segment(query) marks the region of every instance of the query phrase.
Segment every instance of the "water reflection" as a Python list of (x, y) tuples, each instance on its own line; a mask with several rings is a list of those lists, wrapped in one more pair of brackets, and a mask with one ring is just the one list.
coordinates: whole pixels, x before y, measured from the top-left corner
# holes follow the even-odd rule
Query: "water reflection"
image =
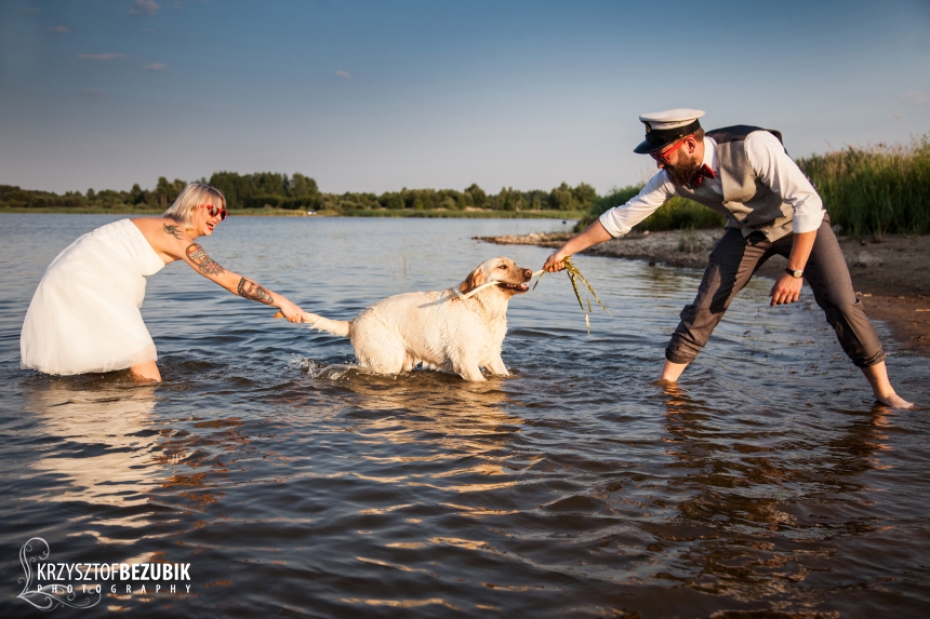
[[(151, 524), (131, 508), (141, 505), (198, 512), (226, 496), (220, 489), (228, 473), (227, 463), (250, 454), (250, 439), (239, 417), (190, 418), (168, 422), (153, 414), (158, 401), (154, 386), (136, 386), (127, 376), (111, 375), (33, 381), (36, 385), (24, 390), (25, 409), (40, 426), (42, 436), (53, 438), (53, 448), (42, 451), (30, 465), (42, 478), (50, 500), (58, 502), (77, 501), (126, 509), (132, 516), (119, 520), (119, 525), (139, 527)], [(106, 524), (118, 524), (112, 519)]]
[(815, 587), (796, 586), (829, 562), (836, 550), (833, 543), (838, 531), (855, 536), (870, 528), (869, 517), (857, 512), (858, 493), (865, 489), (860, 477), (876, 465), (872, 458), (887, 438), (882, 428), (888, 424), (884, 409), (876, 408), (869, 415), (855, 414), (844, 428), (825, 427), (814, 410), (797, 411), (794, 415), (811, 417), (809, 432), (802, 438), (782, 430), (783, 415), (751, 415), (738, 421), (731, 418), (738, 413), (715, 410), (709, 403), (692, 397), (678, 386), (666, 386), (668, 453), (677, 460), (671, 467), (680, 471), (669, 485), (678, 498), (679, 517), (662, 525), (650, 525), (649, 531), (661, 540), (656, 546), (673, 548), (685, 568), (670, 576), (694, 591), (730, 596), (735, 600), (787, 605), (795, 608), (810, 607), (823, 601), (825, 592)]
[(508, 396), (501, 378), (492, 378), (484, 383), (467, 383), (456, 376), (419, 370), (399, 377), (385, 377), (351, 373), (339, 381), (344, 390), (342, 400), (352, 408), (347, 415), (354, 432), (362, 436), (369, 447), (361, 457), (365, 462), (382, 467), (406, 467), (412, 472), (407, 478), (408, 485), (440, 487), (446, 492), (465, 493), (480, 492), (511, 485), (515, 481), (490, 482), (488, 477), (508, 475), (499, 456), (506, 451), (511, 440), (521, 429), (524, 419), (506, 412), (506, 407), (520, 405)]
[[(56, 479), (55, 492), (49, 494), (48, 499), (61, 502), (82, 501), (93, 504), (128, 506), (144, 503), (151, 487), (157, 483), (158, 471), (150, 466), (156, 432), (151, 430), (151, 414), (157, 404), (152, 386), (128, 388), (119, 384), (95, 385), (93, 389), (82, 388), (86, 380), (60, 380), (51, 381), (48, 388), (24, 389), (25, 410), (40, 422), (42, 434), (55, 439), (55, 448), (41, 453), (31, 466), (49, 479)], [(138, 522), (133, 526), (143, 526), (145, 522)]]
[[(185, 269), (150, 280), (144, 315), (164, 359), (166, 381), (154, 392), (119, 376), (51, 380), (20, 371), (16, 344), (27, 302), (49, 258), (16, 248), (64, 246), (76, 237), (78, 219), (92, 228), (106, 221), (54, 216), (0, 216), (18, 226), (11, 238), (6, 313), (0, 312), (0, 427), (4, 432), (2, 471), (9, 490), (0, 506), (0, 537), (10, 549), (37, 535), (48, 540), (58, 561), (190, 561), (197, 569), (191, 596), (115, 599), (135, 616), (309, 614), (320, 617), (486, 615), (509, 617), (616, 616), (668, 617), (917, 616), (930, 604), (927, 582), (927, 417), (913, 411), (885, 416), (863, 404), (862, 375), (846, 361), (816, 312), (769, 310), (764, 283), (749, 286), (680, 390), (659, 390), (651, 385), (674, 318), (697, 286), (696, 274), (589, 257), (581, 267), (616, 316), (596, 320), (589, 338), (567, 280), (551, 279), (510, 309), (504, 360), (519, 376), (476, 385), (434, 372), (375, 378), (339, 363), (352, 358), (350, 343), (270, 320), (267, 310), (205, 286), (197, 274)], [(435, 289), (500, 250), (468, 240), (473, 235), (541, 230), (540, 222), (461, 222), (240, 218), (211, 240), (210, 251), (325, 316), (350, 317), (372, 300), (413, 289)], [(897, 377), (918, 392), (927, 382), (927, 365), (891, 357)], [(540, 264), (548, 250), (516, 246), (505, 251), (520, 264)], [(13, 551), (0, 560), (0, 577), (11, 583), (22, 573)], [(324, 259), (349, 274), (332, 280), (311, 266)]]

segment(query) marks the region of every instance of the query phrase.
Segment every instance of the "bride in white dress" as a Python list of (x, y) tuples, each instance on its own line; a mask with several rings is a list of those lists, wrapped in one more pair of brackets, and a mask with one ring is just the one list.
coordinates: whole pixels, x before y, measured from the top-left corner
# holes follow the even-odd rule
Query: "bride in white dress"
[(283, 296), (266, 289), (250, 279), (223, 268), (209, 257), (194, 239), (211, 235), (214, 229), (227, 215), (225, 198), (219, 190), (203, 184), (191, 184), (186, 187), (162, 217), (119, 220), (81, 236), (57, 256), (46, 270), (28, 309), (21, 334), (22, 367), (57, 375), (67, 375), (128, 369), (139, 377), (160, 381), (156, 349), (140, 314), (147, 278), (175, 260), (183, 260), (196, 271), (234, 294), (278, 308), (290, 322), (301, 322), (305, 316), (303, 310)]

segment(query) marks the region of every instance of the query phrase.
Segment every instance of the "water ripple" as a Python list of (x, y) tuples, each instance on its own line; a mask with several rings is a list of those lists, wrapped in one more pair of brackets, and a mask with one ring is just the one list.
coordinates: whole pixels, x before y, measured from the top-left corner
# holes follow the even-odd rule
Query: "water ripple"
[[(567, 282), (553, 276), (511, 305), (504, 359), (515, 376), (476, 385), (427, 370), (385, 378), (359, 371), (347, 341), (271, 319), (268, 308), (230, 296), (177, 264), (151, 279), (143, 314), (158, 346), (165, 383), (156, 388), (138, 386), (124, 373), (66, 378), (44, 377), (18, 369), (18, 331), (29, 299), (46, 263), (75, 236), (113, 218), (0, 215), (7, 294), (0, 306), (0, 430), (4, 432), (1, 577), (10, 584), (22, 574), (15, 553), (30, 536), (46, 538), (56, 561), (161, 561), (191, 563), (192, 594), (106, 594), (108, 606), (139, 614), (368, 616), (813, 617), (919, 616), (930, 602), (930, 527), (923, 498), (929, 486), (926, 415), (875, 408), (860, 373), (848, 363), (813, 304), (768, 309), (765, 283), (750, 284), (677, 389), (654, 385), (666, 341), (682, 305), (691, 300), (699, 274), (600, 258), (575, 260), (615, 316), (594, 314), (589, 337)], [(389, 293), (451, 286), (488, 256), (504, 253), (530, 268), (538, 268), (548, 252), (532, 247), (499, 248), (470, 241), (472, 235), (539, 230), (561, 222), (229, 219), (207, 243), (212, 256), (321, 314), (344, 319)], [(888, 359), (900, 391), (924, 399), (930, 370), (924, 360), (899, 354)], [(24, 604), (12, 595), (0, 601), (3, 616), (20, 615)], [(338, 263), (339, 278), (316, 267)]]

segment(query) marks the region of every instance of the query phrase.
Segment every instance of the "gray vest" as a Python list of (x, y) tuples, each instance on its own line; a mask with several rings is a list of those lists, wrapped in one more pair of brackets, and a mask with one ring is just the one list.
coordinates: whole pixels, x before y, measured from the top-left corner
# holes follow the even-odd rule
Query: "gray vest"
[(768, 131), (782, 141), (781, 132), (745, 125), (737, 125), (706, 132), (707, 136), (711, 137), (716, 141), (720, 180), (723, 194), (722, 198), (705, 184), (696, 189), (686, 186), (676, 186), (676, 194), (704, 205), (726, 216), (728, 228), (739, 228), (745, 237), (756, 231), (762, 232), (772, 242), (792, 232), (793, 208), (757, 178), (747, 159), (745, 149), (745, 137), (756, 131)]

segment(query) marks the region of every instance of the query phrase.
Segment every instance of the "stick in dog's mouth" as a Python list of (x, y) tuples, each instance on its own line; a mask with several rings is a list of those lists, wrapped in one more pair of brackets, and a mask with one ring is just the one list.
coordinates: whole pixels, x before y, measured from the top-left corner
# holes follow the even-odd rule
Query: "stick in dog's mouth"
[[(529, 281), (517, 284), (497, 280), (487, 282), (477, 287), (466, 294), (459, 293), (457, 288), (451, 288), (454, 294), (452, 298), (468, 298), (474, 295), (482, 289), (492, 286), (500, 286), (506, 289), (511, 290), (517, 293), (524, 293), (529, 291)], [(545, 271), (542, 270), (531, 273), (533, 277), (541, 276)], [(274, 314), (273, 318), (284, 318), (283, 313), (279, 311)]]
[(529, 286), (528, 282), (517, 284), (509, 283), (501, 281), (497, 281), (493, 283), (495, 283), (499, 286), (503, 288), (517, 292), (526, 292), (529, 290)]

